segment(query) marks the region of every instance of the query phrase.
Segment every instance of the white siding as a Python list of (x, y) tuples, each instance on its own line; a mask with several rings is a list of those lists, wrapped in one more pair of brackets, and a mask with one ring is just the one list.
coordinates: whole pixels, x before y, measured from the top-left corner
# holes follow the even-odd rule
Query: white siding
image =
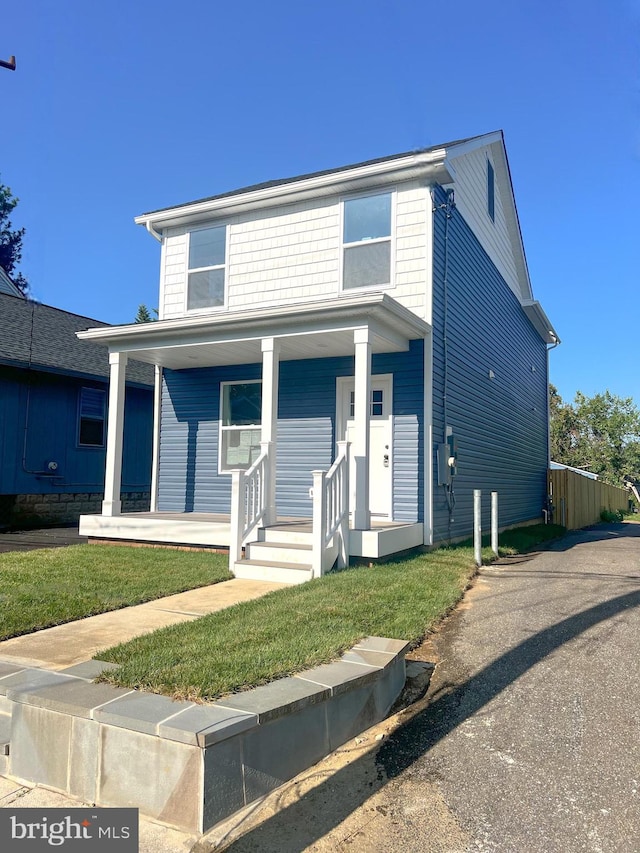
[[(503, 203), (502, 193), (504, 184), (501, 164), (492, 154), (491, 147), (487, 146), (452, 159), (452, 163), (456, 173), (456, 180), (454, 185), (456, 206), (499, 271), (513, 292), (520, 298), (524, 296), (518, 275), (519, 271), (513, 250), (513, 246)], [(487, 200), (487, 159), (491, 160), (495, 174), (495, 216), (493, 222), (488, 213)]]
[[(229, 229), (226, 277), (227, 309), (232, 311), (261, 306), (283, 305), (334, 297), (339, 294), (341, 251), (340, 215), (340, 197), (327, 198), (218, 220), (227, 223)], [(426, 307), (427, 253), (431, 251), (431, 235), (427, 217), (430, 201), (426, 188), (413, 184), (404, 184), (397, 187), (395, 213), (395, 286), (388, 290), (392, 296), (424, 318)], [(170, 229), (165, 237), (161, 276), (161, 318), (166, 319), (184, 316), (187, 269), (187, 229)]]

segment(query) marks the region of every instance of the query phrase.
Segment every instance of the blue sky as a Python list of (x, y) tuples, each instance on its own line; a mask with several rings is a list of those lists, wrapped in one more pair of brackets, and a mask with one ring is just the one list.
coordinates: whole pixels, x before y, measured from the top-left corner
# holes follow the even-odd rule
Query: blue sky
[(500, 129), (504, 130), (533, 289), (564, 342), (551, 355), (551, 379), (567, 400), (579, 389), (588, 395), (607, 389), (640, 403), (640, 379), (631, 344), (638, 338), (640, 247), (640, 0), (461, 0), (451, 5), (419, 0), (349, 0), (246, 2), (115, 0), (105, 5), (78, 0), (22, 0), (3, 8), (0, 59), (16, 54), (18, 71), (0, 70), (4, 125), (0, 145), (0, 178), (20, 199), (13, 225), (27, 227), (22, 266), (36, 298), (48, 304), (113, 323), (132, 322), (139, 303), (157, 306), (160, 247), (132, 218), (139, 213), (267, 180), (328, 168)]

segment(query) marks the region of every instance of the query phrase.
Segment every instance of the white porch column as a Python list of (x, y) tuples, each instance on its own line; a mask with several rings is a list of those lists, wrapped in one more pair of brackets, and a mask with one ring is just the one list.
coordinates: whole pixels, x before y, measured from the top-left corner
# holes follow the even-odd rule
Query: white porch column
[(102, 516), (117, 516), (121, 514), (121, 502), (120, 498), (121, 486), (125, 388), (125, 378), (126, 366), (128, 358), (126, 354), (112, 351), (109, 355), (110, 371), (109, 400), (104, 498), (102, 505)]
[(277, 431), (279, 376), (279, 357), (280, 343), (278, 339), (272, 338), (264, 338), (262, 342), (263, 363), (262, 368), (262, 398), (261, 445), (263, 452), (268, 442), (268, 461), (266, 483), (266, 514), (265, 525), (275, 524), (277, 520), (276, 495), (276, 473)]
[(353, 519), (354, 528), (360, 530), (370, 529), (369, 492), (370, 417), (371, 373), (371, 351), (370, 332), (368, 328), (354, 330), (355, 356), (354, 428), (353, 454), (355, 473), (355, 505)]

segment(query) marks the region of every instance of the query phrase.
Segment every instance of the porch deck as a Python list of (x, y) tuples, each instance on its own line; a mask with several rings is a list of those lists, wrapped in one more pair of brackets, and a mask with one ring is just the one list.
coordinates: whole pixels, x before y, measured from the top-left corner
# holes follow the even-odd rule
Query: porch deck
[[(210, 548), (228, 550), (230, 542), (230, 516), (226, 514), (206, 513), (138, 512), (116, 516), (88, 515), (80, 516), (79, 534), (94, 539)], [(372, 519), (370, 530), (350, 530), (350, 553), (352, 557), (379, 558), (415, 547), (423, 543), (424, 528), (422, 523), (395, 522), (384, 519)], [(280, 517), (274, 527), (289, 530), (294, 529), (301, 532), (312, 532), (312, 518)]]

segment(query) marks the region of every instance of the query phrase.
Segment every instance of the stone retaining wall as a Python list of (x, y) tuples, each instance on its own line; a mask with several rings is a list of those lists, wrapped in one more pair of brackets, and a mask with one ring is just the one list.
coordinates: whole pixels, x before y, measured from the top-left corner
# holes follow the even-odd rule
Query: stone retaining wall
[(97, 805), (138, 807), (144, 815), (189, 832), (202, 833), (298, 774), (386, 716), (404, 686), (406, 642), (381, 638), (366, 638), (337, 661), (255, 689), (224, 697), (211, 704), (203, 705), (92, 682), (97, 673), (112, 665), (92, 660), (60, 672), (26, 668), (0, 661), (0, 714), (12, 715), (6, 773), (19, 781), (41, 784)]

